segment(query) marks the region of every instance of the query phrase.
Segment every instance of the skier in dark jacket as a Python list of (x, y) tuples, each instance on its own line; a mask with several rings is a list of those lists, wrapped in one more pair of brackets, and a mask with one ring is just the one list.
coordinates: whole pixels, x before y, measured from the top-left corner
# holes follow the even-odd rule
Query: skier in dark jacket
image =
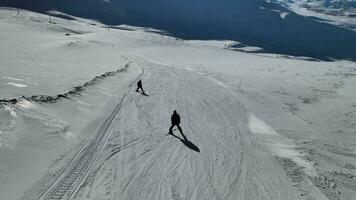
[(172, 131), (175, 125), (176, 126), (177, 126), (178, 129), (186, 141), (186, 138), (182, 131), (182, 130), (180, 126), (180, 117), (178, 113), (177, 114), (176, 110), (174, 110), (172, 115), (171, 118), (171, 126), (169, 130), (169, 134), (173, 134), (173, 131)]
[(142, 83), (141, 78), (137, 83), (137, 87), (136, 92), (140, 92), (139, 91), (140, 88), (142, 92), (144, 95), (145, 93), (142, 87)]

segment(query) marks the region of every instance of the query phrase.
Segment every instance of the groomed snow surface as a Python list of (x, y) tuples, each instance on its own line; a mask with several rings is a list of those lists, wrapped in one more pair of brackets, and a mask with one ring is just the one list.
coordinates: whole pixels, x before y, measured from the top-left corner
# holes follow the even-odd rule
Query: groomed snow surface
[[(356, 94), (354, 88), (356, 84), (356, 63), (348, 61), (322, 62), (269, 54), (246, 53), (224, 48), (235, 41), (185, 41), (151, 32), (147, 29), (124, 26), (109, 29), (100, 23), (81, 19), (71, 21), (30, 12), (1, 8), (0, 13), (0, 179), (0, 200), (45, 200), (49, 199), (104, 200), (121, 199), (144, 200), (221, 199), (242, 200), (352, 200), (356, 198)], [(174, 130), (174, 136), (167, 134), (173, 109), (181, 115), (184, 139), (178, 130)], [(141, 78), (147, 96), (135, 92), (136, 82)]]

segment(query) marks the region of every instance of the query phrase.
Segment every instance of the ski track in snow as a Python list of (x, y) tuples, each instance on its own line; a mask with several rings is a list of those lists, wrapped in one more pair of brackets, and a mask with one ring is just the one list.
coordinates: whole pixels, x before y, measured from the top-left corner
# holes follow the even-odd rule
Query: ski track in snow
[[(247, 124), (248, 116), (243, 105), (239, 103), (238, 96), (214, 81), (192, 71), (180, 70), (150, 62), (144, 62), (145, 72), (142, 78), (144, 82), (144, 88), (150, 96), (144, 96), (134, 92), (128, 93), (120, 106), (120, 112), (114, 112), (110, 115), (110, 119), (103, 122), (106, 126), (96, 129), (101, 132), (112, 131), (106, 139), (98, 138), (85, 150), (96, 155), (94, 160), (90, 163), (91, 168), (85, 172), (91, 176), (83, 176), (69, 195), (59, 196), (45, 195), (43, 199), (90, 199), (260, 199), (284, 199), (288, 195), (292, 199), (297, 199), (284, 174), (282, 169), (268, 153), (258, 144), (254, 142), (254, 135), (250, 133)], [(185, 142), (168, 134), (170, 114), (176, 108), (182, 119), (183, 132), (190, 142)], [(73, 162), (71, 169), (75, 169), (77, 165), (81, 166), (81, 156), (78, 161)], [(60, 183), (72, 179), (66, 175), (61, 178)], [(104, 140), (108, 142), (100, 145), (99, 151), (97, 144)], [(179, 132), (175, 130), (175, 136), (182, 138)], [(62, 186), (56, 190), (62, 191)]]
[[(94, 31), (71, 38), (72, 34), (65, 36), (65, 40), (48, 46), (49, 49), (60, 46), (64, 51), (82, 48), (84, 57), (75, 52), (80, 60), (87, 60), (89, 54), (84, 49), (87, 39), (95, 45), (95, 53), (100, 44), (110, 45), (109, 52), (124, 53), (123, 60), (141, 65), (144, 70), (140, 75), (133, 72), (130, 62), (122, 69), (107, 72), (65, 93), (52, 96), (42, 95), (0, 100), (7, 123), (0, 132), (0, 148), (7, 150), (7, 143), (8, 130), (20, 125), (23, 117), (33, 115), (48, 127), (65, 132), (62, 136), (69, 140), (78, 140), (70, 144), (78, 144), (59, 157), (53, 152), (55, 161), (43, 167), (40, 180), (33, 186), (34, 178), (26, 184), (20, 179), (38, 175), (29, 173), (23, 176), (17, 168), (10, 165), (4, 169), (14, 168), (11, 174), (4, 170), (2, 174), (14, 176), (3, 181), (5, 196), (21, 196), (23, 191), (28, 190), (23, 196), (23, 200), (71, 199), (76, 200), (135, 199), (201, 199), (294, 200), (315, 199), (319, 200), (348, 198), (353, 199), (346, 191), (355, 191), (355, 176), (343, 169), (356, 170), (350, 158), (356, 157), (352, 150), (341, 148), (341, 143), (328, 143), (318, 138), (316, 143), (302, 133), (303, 141), (289, 140), (286, 135), (292, 136), (294, 125), (283, 125), (283, 120), (276, 124), (267, 117), (278, 119), (288, 115), (280, 115), (275, 108), (262, 109), (274, 105), (276, 98), (290, 107), (292, 118), (284, 121), (293, 124), (300, 120), (304, 123), (314, 122), (313, 117), (324, 116), (320, 114), (304, 119), (296, 110), (304, 111), (302, 104), (309, 106), (322, 100), (322, 96), (306, 94), (307, 91), (330, 95), (327, 89), (315, 87), (311, 79), (319, 81), (334, 76), (341, 77), (329, 82), (320, 82), (324, 85), (334, 84), (336, 90), (346, 84), (346, 78), (354, 76), (354, 68), (344, 72), (341, 65), (335, 68), (325, 64), (331, 71), (324, 75), (312, 67), (315, 63), (305, 63), (307, 68), (298, 68), (299, 64), (286, 62), (274, 55), (260, 55), (256, 57), (245, 54), (230, 54), (211, 49), (211, 44), (200, 41), (202, 46), (189, 45), (195, 41), (178, 42), (173, 38), (159, 38), (142, 34), (127, 37), (124, 33), (114, 35), (105, 29), (102, 33)], [(103, 104), (93, 111), (94, 121), (79, 113), (77, 119), (83, 117), (82, 124), (75, 129), (84, 132), (77, 137), (68, 128), (79, 121), (74, 120), (68, 124), (40, 110), (22, 113), (22, 109), (30, 110), (44, 105), (48, 108), (62, 104), (69, 104), (63, 107), (64, 112), (80, 104), (79, 110), (91, 111), (88, 107), (95, 107), (99, 101)], [(26, 90), (33, 84), (27, 76), (10, 73), (0, 79), (11, 88), (28, 86)], [(170, 124), (170, 116), (175, 108), (181, 116), (183, 132), (190, 141), (183, 141), (177, 129), (174, 136), (167, 135)], [(347, 129), (356, 106), (352, 101), (344, 118), (339, 111), (340, 127)], [(125, 81), (99, 85), (92, 92), (86, 88), (124, 71), (120, 78), (125, 77)], [(144, 88), (149, 96), (144, 96), (134, 92), (136, 80), (143, 79)], [(39, 62), (28, 63), (33, 68), (47, 63), (56, 66), (49, 58)], [(61, 33), (82, 33), (73, 31), (64, 24), (59, 27)], [(282, 95), (270, 99), (262, 95), (273, 91)], [(318, 161), (323, 166), (338, 164), (339, 168), (317, 168)], [(267, 84), (263, 88), (261, 83), (252, 84), (259, 76)], [(16, 183), (20, 186), (16, 195), (9, 195)], [(230, 65), (240, 69), (231, 71), (233, 76), (228, 77)], [(161, 44), (166, 41), (169, 46), (158, 46), (151, 49), (152, 44)], [(88, 95), (85, 91), (96, 97), (107, 96), (104, 98), (84, 98)], [(218, 64), (208, 58), (220, 56)], [(58, 102), (58, 104), (36, 104), (36, 102)], [(42, 21), (31, 16), (29, 20), (37, 23)], [(83, 65), (72, 64), (68, 66), (80, 69)], [(328, 123), (328, 118), (323, 122), (316, 120), (316, 125)], [(113, 62), (124, 64), (115, 55)], [(101, 59), (99, 66), (106, 60), (111, 64), (111, 59)], [(242, 45), (241, 50), (255, 49)], [(288, 14), (281, 12), (280, 17), (284, 19)], [(279, 72), (287, 77), (279, 80)], [(298, 86), (305, 77), (305, 85)], [(291, 66), (299, 69), (289, 72)], [(44, 156), (33, 153), (35, 158)], [(292, 96), (301, 93), (296, 100)], [(10, 161), (17, 160), (18, 153)], [(114, 44), (120, 48), (113, 51)], [(47, 44), (41, 35), (40, 41)], [(15, 59), (23, 63), (28, 60)], [(32, 131), (31, 127), (22, 132)], [(309, 130), (302, 127), (300, 132)], [(117, 44), (111, 37), (119, 40)], [(241, 76), (248, 81), (242, 82)], [(112, 110), (103, 109), (104, 105)], [(188, 49), (180, 47), (187, 45)], [(246, 103), (247, 109), (241, 102)]]
[[(91, 169), (104, 147), (105, 147), (111, 132), (111, 128), (113, 120), (117, 116), (121, 109), (125, 98), (125, 94), (121, 99), (119, 103), (113, 108), (112, 112), (100, 117), (95, 124), (91, 124), (86, 131), (91, 133), (87, 133), (93, 136), (92, 140), (81, 147), (78, 152), (68, 163), (53, 179), (52, 183), (46, 186), (32, 190), (37, 190), (42, 191), (38, 197), (28, 196), (25, 195), (23, 199), (53, 200), (62, 199), (72, 199), (89, 174)], [(129, 69), (129, 64), (126, 65), (125, 70)], [(28, 192), (29, 195), (31, 192)]]
[[(81, 147), (77, 154), (72, 159), (53, 180), (51, 185), (37, 198), (23, 198), (44, 200), (65, 199), (214, 199), (284, 199), (288, 196), (292, 199), (298, 199), (277, 162), (256, 141), (248, 126), (248, 115), (244, 107), (238, 100), (238, 96), (220, 84), (198, 73), (165, 66), (152, 62), (142, 61), (141, 65), (145, 67), (145, 72), (142, 76), (144, 83), (144, 88), (150, 96), (145, 96), (135, 92), (128, 92), (115, 107), (112, 112), (100, 118), (98, 123), (90, 125), (90, 135), (96, 136), (90, 142)], [(175, 137), (168, 135), (169, 121), (171, 113), (175, 108), (181, 116), (183, 132), (190, 142), (184, 142), (176, 137), (183, 138), (176, 130)], [(133, 82), (129, 87), (130, 91), (134, 91)]]

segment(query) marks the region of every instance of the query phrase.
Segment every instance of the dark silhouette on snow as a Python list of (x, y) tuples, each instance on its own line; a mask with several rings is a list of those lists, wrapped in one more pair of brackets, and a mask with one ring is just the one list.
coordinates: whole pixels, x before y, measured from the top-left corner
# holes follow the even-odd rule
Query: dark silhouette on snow
[[(183, 133), (182, 128), (180, 126), (180, 117), (178, 113), (174, 110), (172, 115), (171, 118), (171, 126), (168, 134), (174, 136), (174, 137), (179, 139), (185, 146), (192, 150), (197, 151), (195, 152), (200, 152), (199, 148), (197, 146), (187, 139), (187, 138)], [(173, 134), (173, 128), (176, 126), (183, 138), (183, 139)]]
[(146, 95), (144, 96), (148, 96), (144, 91), (142, 85), (142, 80), (140, 79), (137, 83), (137, 87), (136, 92), (140, 92), (138, 91), (141, 90), (141, 94)]
[(173, 131), (174, 126), (177, 126), (178, 129), (185, 140), (186, 140), (186, 139), (185, 135), (184, 135), (182, 130), (180, 126), (180, 118), (179, 114), (175, 111), (177, 110), (174, 110), (172, 115), (171, 118), (171, 126), (169, 130), (169, 134), (173, 134), (173, 133), (172, 129)]
[(195, 152), (200, 152), (200, 150), (195, 144), (188, 140), (184, 134), (182, 133), (181, 133), (184, 139), (181, 138), (177, 136), (172, 133), (168, 134), (171, 135), (176, 138), (180, 140), (185, 146), (192, 150), (197, 151)]

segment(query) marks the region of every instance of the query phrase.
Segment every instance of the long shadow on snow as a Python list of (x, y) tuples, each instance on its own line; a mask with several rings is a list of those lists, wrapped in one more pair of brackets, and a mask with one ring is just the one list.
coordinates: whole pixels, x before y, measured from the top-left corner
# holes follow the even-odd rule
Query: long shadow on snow
[(182, 133), (180, 134), (182, 134), (184, 139), (181, 138), (177, 136), (172, 133), (173, 134), (167, 134), (170, 135), (180, 140), (185, 146), (194, 151), (199, 152), (200, 152), (200, 150), (195, 144), (188, 140), (184, 134)]
[[(236, 40), (250, 46), (255, 46), (263, 48), (265, 52), (298, 56), (305, 56), (323, 60), (343, 59), (356, 60), (356, 32), (321, 22), (321, 20), (314, 17), (306, 17), (298, 15), (277, 4), (263, 0), (197, 0), (193, 1), (189, 0), (172, 1), (160, 0), (151, 1), (143, 0), (113, 0), (109, 1), (93, 0), (58, 0), (54, 1), (46, 0), (29, 1), (25, 0), (1, 0), (0, 6), (17, 7), (42, 13), (46, 13), (51, 10), (56, 10), (69, 15), (96, 20), (108, 25), (126, 24), (130, 25), (154, 28), (167, 31), (174, 36), (184, 39), (217, 40)], [(289, 13), (285, 18), (280, 17), (282, 12)]]
[(144, 92), (137, 91), (135, 92), (139, 93), (144, 96), (149, 97), (149, 95)]

